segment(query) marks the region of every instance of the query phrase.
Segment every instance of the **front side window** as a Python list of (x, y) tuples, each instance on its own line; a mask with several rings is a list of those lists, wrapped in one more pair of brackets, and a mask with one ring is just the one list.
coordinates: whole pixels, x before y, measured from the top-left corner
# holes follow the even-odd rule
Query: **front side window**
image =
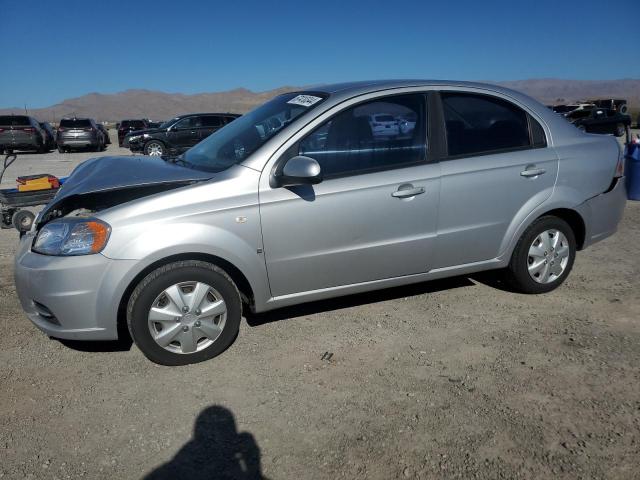
[(400, 167), (425, 161), (426, 153), (425, 97), (421, 93), (388, 97), (360, 104), (342, 111), (319, 127), (301, 141), (299, 145), (299, 154), (311, 157), (318, 161), (326, 178), (355, 174)]
[(527, 114), (523, 110), (507, 101), (492, 96), (462, 93), (441, 93), (447, 140), (448, 152), (449, 156), (468, 155), (530, 147), (530, 139)]
[(201, 126), (201, 122), (200, 117), (187, 117), (177, 122), (174, 127), (176, 129), (189, 129), (196, 128)]

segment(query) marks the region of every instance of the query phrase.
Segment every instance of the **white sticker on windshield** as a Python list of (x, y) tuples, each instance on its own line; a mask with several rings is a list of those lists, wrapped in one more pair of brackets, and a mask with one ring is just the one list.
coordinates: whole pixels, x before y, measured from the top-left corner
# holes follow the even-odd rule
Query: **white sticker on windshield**
[(298, 95), (286, 103), (290, 104), (299, 105), (306, 107), (312, 106), (323, 98), (310, 95)]

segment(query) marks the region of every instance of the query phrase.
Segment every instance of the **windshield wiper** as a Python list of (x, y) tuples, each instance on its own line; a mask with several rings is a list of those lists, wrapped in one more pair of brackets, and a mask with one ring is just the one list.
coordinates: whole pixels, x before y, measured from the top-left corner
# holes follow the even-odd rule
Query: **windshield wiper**
[(191, 165), (192, 164), (184, 159), (184, 154), (180, 154), (182, 155), (175, 156), (167, 155), (162, 157), (164, 160), (170, 163), (178, 164), (182, 164), (184, 166), (190, 167)]

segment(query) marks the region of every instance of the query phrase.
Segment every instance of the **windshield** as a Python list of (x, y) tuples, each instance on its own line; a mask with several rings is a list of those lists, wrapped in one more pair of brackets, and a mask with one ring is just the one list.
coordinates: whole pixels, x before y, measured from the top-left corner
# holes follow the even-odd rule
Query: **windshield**
[(168, 128), (169, 127), (178, 120), (180, 119), (180, 117), (176, 117), (166, 121), (159, 126), (159, 128), (164, 129)]
[(313, 93), (309, 94), (289, 93), (277, 97), (228, 124), (186, 152), (183, 159), (193, 167), (215, 172), (224, 170), (235, 164), (242, 162), (278, 132), (296, 118), (312, 109), (319, 104), (326, 98), (325, 94)]

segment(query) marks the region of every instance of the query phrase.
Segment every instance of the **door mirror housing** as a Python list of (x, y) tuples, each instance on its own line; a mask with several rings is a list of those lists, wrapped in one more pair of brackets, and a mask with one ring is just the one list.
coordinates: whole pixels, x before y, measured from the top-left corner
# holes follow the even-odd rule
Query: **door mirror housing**
[(272, 187), (282, 187), (315, 184), (322, 182), (323, 177), (320, 165), (315, 159), (305, 156), (298, 155), (287, 160), (281, 170), (278, 168), (273, 177)]

